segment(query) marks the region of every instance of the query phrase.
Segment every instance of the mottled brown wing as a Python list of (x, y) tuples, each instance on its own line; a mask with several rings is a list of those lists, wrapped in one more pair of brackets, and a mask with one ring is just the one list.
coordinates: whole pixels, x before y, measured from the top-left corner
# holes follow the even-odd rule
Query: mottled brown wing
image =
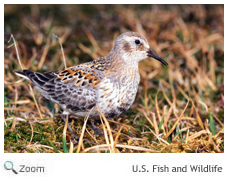
[(73, 67), (57, 72), (38, 73), (26, 70), (23, 71), (24, 75), (25, 75), (35, 84), (37, 88), (46, 98), (51, 100), (61, 105), (63, 109), (65, 109), (76, 112), (77, 111), (87, 111), (96, 105), (97, 93), (97, 89), (98, 85), (103, 77), (103, 75), (101, 75), (95, 71), (87, 67)]

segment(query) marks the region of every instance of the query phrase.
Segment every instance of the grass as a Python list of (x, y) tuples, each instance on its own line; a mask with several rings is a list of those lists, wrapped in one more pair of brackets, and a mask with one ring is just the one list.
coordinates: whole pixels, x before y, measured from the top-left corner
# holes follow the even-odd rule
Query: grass
[[(5, 5), (4, 12), (4, 37), (5, 41), (4, 60), (4, 151), (9, 153), (40, 152), (52, 153), (73, 152), (131, 153), (136, 152), (179, 153), (224, 153), (224, 9), (223, 5), (73, 5)], [(118, 117), (109, 120), (101, 114), (101, 121), (93, 123), (104, 132), (105, 136), (95, 135), (93, 131), (86, 123), (88, 119), (76, 119), (69, 117), (68, 122), (81, 139), (79, 145), (75, 143), (72, 135), (62, 121), (60, 107), (55, 103), (45, 100), (37, 90), (30, 83), (16, 76), (12, 70), (21, 71), (21, 67), (40, 72), (63, 69), (77, 64), (93, 60), (108, 54), (116, 37), (125, 31), (135, 31), (144, 35), (147, 39), (151, 48), (170, 64), (166, 67), (152, 59), (146, 59), (139, 63), (139, 69), (141, 80), (135, 101), (129, 110)], [(6, 48), (14, 43), (12, 39), (8, 42), (12, 33), (14, 37), (18, 50), (13, 46)]]

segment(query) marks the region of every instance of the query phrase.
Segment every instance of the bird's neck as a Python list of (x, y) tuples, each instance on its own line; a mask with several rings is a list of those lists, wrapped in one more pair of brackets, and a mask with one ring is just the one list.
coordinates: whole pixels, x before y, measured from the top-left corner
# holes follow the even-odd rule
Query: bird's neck
[(124, 57), (114, 56), (116, 55), (110, 56), (111, 55), (107, 56), (108, 61), (109, 65), (110, 63), (109, 70), (107, 73), (108, 78), (114, 79), (122, 84), (122, 83), (127, 84), (132, 84), (134, 83), (139, 85), (140, 77), (138, 69), (138, 63), (131, 60), (125, 60)]

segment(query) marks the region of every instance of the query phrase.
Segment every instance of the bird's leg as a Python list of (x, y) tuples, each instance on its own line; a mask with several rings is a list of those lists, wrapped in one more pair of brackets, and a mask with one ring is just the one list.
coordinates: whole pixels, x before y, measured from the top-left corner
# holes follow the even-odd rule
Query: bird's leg
[[(79, 140), (79, 136), (77, 136), (70, 126), (68, 122), (68, 124), (67, 127), (69, 131), (73, 134), (76, 139), (77, 137), (77, 142)], [(67, 115), (62, 114), (62, 118), (64, 121), (65, 123), (66, 121), (66, 117)]]
[[(77, 145), (79, 141), (79, 136), (77, 136), (70, 126), (68, 122), (67, 129), (68, 127), (68, 129), (74, 136), (75, 137), (74, 140), (76, 143)], [(66, 116), (68, 115), (62, 114), (62, 118), (64, 121), (65, 123), (66, 121)], [(86, 141), (92, 144), (93, 142), (89, 140)], [(87, 140), (82, 140), (85, 141)], [(95, 125), (95, 127), (96, 127), (96, 126)]]
[(94, 130), (95, 134), (98, 134), (102, 136), (104, 134), (101, 130), (96, 127), (98, 126), (95, 126), (89, 119), (88, 122), (91, 126), (92, 129)]

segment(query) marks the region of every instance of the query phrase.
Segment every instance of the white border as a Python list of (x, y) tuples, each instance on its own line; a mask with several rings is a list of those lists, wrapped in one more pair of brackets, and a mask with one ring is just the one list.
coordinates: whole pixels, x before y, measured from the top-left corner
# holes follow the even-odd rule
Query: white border
[[(168, 181), (173, 179), (178, 180), (195, 181), (210, 181), (225, 180), (229, 171), (230, 156), (229, 153), (229, 133), (228, 135), (229, 126), (228, 122), (229, 118), (228, 114), (225, 114), (225, 154), (14, 154), (16, 153), (10, 154), (4, 153), (4, 138), (1, 137), (0, 142), (1, 146), (0, 161), (0, 173), (1, 179), (9, 181), (13, 180), (26, 181), (41, 181), (42, 179), (49, 180), (66, 180), (77, 181), (82, 180), (87, 181), (91, 180), (98, 181), (123, 181), (127, 180), (131, 181), (150, 180)], [(158, 164), (172, 166), (182, 166), (188, 164), (216, 164), (223, 167), (223, 173), (179, 173), (175, 174), (165, 173), (133, 173), (131, 167), (135, 164), (150, 166), (154, 164)], [(33, 165), (44, 165), (47, 169), (46, 173), (38, 175), (36, 174), (26, 174), (20, 173), (20, 175), (14, 175), (10, 173), (11, 171), (4, 170), (3, 165), (6, 160), (12, 160), (14, 163), (17, 170), (20, 164)], [(216, 1), (211, 0), (207, 1), (202, 1), (203, 4), (224, 4), (225, 1)], [(228, 23), (225, 23), (225, 40), (229, 40), (229, 28)], [(31, 1), (7, 1), (6, 4), (14, 3), (16, 4), (20, 3), (31, 4)], [(229, 65), (229, 53), (225, 54), (225, 72)], [(3, 120), (4, 112), (2, 107), (1, 111), (2, 121), (0, 135), (4, 137), (3, 128)], [(225, 4), (225, 17), (228, 17), (229, 11), (226, 11), (229, 7), (229, 3)], [(171, 3), (168, 1), (155, 1), (151, 2), (147, 1), (146, 4), (151, 3)], [(3, 108), (3, 87), (1, 90), (1, 104)], [(172, 1), (177, 4), (182, 4), (186, 1)], [(111, 3), (127, 3), (127, 1), (117, 1)], [(229, 41), (225, 41), (225, 47), (229, 48)], [(225, 93), (225, 101), (229, 101), (229, 96)], [(197, 4), (201, 3), (201, 1), (196, 0), (191, 3)], [(75, 1), (65, 1), (66, 3), (79, 3)], [(84, 1), (84, 3), (96, 3), (93, 1)], [(229, 108), (228, 102), (225, 102), (225, 108)], [(4, 56), (4, 45), (1, 43), (3, 54)], [(229, 89), (228, 85), (225, 85), (225, 92)], [(53, 1), (56, 4), (64, 2), (62, 1)], [(2, 42), (4, 42), (4, 33), (2, 33)], [(2, 81), (4, 77), (4, 71), (1, 74)], [(4, 68), (4, 62), (1, 60), (2, 68)], [(41, 0), (40, 4), (48, 2)], [(2, 31), (3, 29), (4, 16), (2, 22)], [(4, 12), (4, 4), (2, 7), (2, 12)], [(143, 1), (139, 2), (136, 1), (135, 3), (143, 3)], [(228, 78), (229, 73), (227, 72), (227, 77)]]

